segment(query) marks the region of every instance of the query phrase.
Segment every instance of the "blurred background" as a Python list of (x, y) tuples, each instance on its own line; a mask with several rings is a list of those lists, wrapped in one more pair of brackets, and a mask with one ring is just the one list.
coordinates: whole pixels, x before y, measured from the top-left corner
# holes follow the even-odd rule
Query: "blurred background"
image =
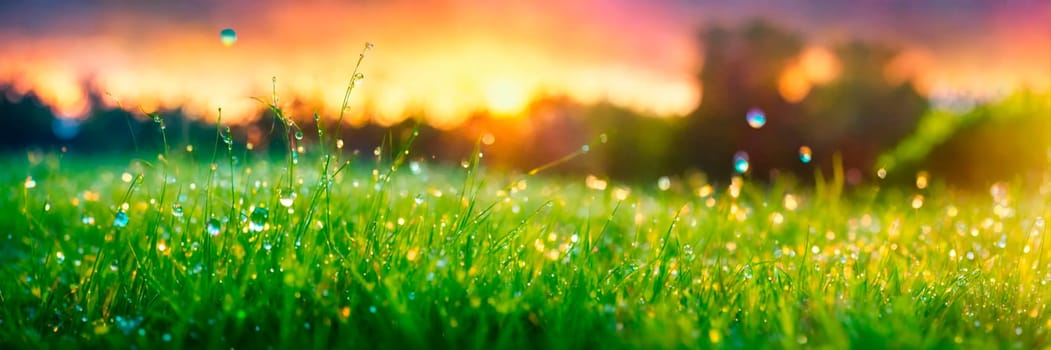
[(596, 1), (262, 1), (221, 1), (50, 0), (0, 3), (0, 152), (66, 148), (73, 153), (127, 154), (154, 151), (161, 146), (156, 127), (140, 110), (163, 114), (175, 149), (191, 144), (211, 150), (219, 106), (238, 143), (252, 143), (257, 152), (281, 152), (282, 139), (273, 130), (273, 118), (255, 97), (270, 101), (273, 94), (313, 140), (315, 111), (329, 127), (337, 120), (344, 94), (366, 41), (376, 45), (365, 54), (346, 115), (345, 149), (369, 153), (386, 137), (401, 138), (418, 122), (423, 130), (413, 153), (420, 159), (460, 163), (479, 140), (484, 146), (487, 166), (524, 171), (588, 147), (591, 151), (551, 171), (647, 182), (664, 176), (722, 181), (740, 172), (760, 181), (788, 175), (810, 180), (819, 168), (827, 175), (838, 156), (849, 184), (877, 181), (911, 182), (922, 172), (959, 188), (985, 188), (997, 181), (1036, 181), (1047, 172), (1051, 152), (1051, 1), (903, 0), (869, 1)]

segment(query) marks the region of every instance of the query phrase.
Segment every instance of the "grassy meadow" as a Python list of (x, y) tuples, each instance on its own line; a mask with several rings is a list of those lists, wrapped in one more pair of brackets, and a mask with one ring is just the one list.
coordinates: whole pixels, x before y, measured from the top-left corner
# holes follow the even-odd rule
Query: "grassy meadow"
[(284, 131), (292, 150), (283, 158), (262, 157), (218, 129), (216, 147), (171, 146), (151, 159), (81, 156), (65, 152), (36, 152), (5, 156), (0, 209), (0, 342), (6, 347), (277, 348), (595, 348), (1048, 348), (1051, 265), (1045, 243), (1048, 187), (1026, 189), (998, 183), (986, 194), (958, 195), (923, 177), (920, 188), (881, 188), (878, 183), (845, 189), (840, 172), (805, 186), (788, 179), (762, 185), (742, 176), (727, 184), (710, 184), (698, 177), (664, 178), (652, 184), (622, 184), (595, 177), (565, 177), (542, 171), (517, 175), (486, 169), (483, 146), (459, 167), (419, 162), (407, 139), (382, 145), (372, 154), (351, 155), (322, 133), (318, 145), (299, 145), (303, 132), (292, 124)]
[[(66, 150), (4, 155), (0, 180), (0, 345), (9, 348), (538, 348), (1048, 348), (1051, 267), (1045, 242), (1051, 178), (1036, 189), (997, 183), (985, 194), (959, 194), (920, 174), (914, 187), (867, 185), (845, 187), (842, 167), (808, 182), (785, 177), (764, 184), (740, 175), (728, 183), (709, 183), (703, 176), (663, 177), (651, 184), (625, 184), (594, 176), (571, 177), (546, 171), (608, 145), (605, 134), (574, 152), (523, 174), (487, 169), (483, 139), (458, 166), (432, 163), (411, 148), (419, 130), (391, 135), (369, 155), (345, 150), (340, 128), (303, 130), (277, 106), (276, 92), (269, 106), (284, 155), (279, 157), (235, 137), (229, 127), (217, 126), (211, 145), (170, 145), (163, 117), (149, 113), (164, 148), (151, 157), (89, 156)], [(355, 72), (344, 97), (344, 103), (361, 76)], [(749, 164), (737, 160), (733, 167), (745, 173)]]

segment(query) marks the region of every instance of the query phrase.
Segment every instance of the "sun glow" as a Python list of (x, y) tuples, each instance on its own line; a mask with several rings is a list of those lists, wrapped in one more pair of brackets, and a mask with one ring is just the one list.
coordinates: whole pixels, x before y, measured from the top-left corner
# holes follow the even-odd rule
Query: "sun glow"
[[(654, 116), (679, 116), (690, 112), (700, 100), (700, 88), (692, 76), (697, 66), (696, 44), (693, 37), (667, 34), (678, 31), (657, 20), (640, 20), (633, 26), (655, 35), (623, 36), (620, 28), (608, 25), (612, 18), (579, 16), (588, 6), (553, 2), (544, 6), (471, 4), (458, 2), (384, 3), (325, 3), (266, 5), (252, 18), (236, 15), (190, 23), (156, 22), (129, 12), (113, 11), (90, 21), (107, 24), (82, 33), (76, 24), (64, 24), (67, 34), (42, 37), (0, 32), (6, 48), (0, 55), (0, 82), (12, 82), (17, 93), (34, 92), (61, 115), (76, 117), (87, 113), (89, 87), (104, 97), (102, 103), (115, 107), (120, 100), (129, 109), (183, 108), (190, 116), (211, 120), (217, 107), (222, 106), (224, 121), (237, 124), (256, 114), (264, 107), (251, 97), (270, 99), (271, 77), (277, 77), (277, 93), (282, 105), (305, 118), (316, 106), (327, 119), (338, 115), (344, 92), (364, 42), (376, 43), (362, 62), (363, 85), (353, 93), (346, 120), (353, 124), (398, 122), (410, 115), (420, 115), (438, 127), (453, 127), (473, 113), (488, 112), (499, 117), (519, 116), (534, 99), (549, 96), (567, 97), (582, 103), (608, 102)], [(236, 29), (236, 45), (230, 33), (219, 33), (224, 28)], [(311, 18), (309, 26), (302, 25), (302, 18)], [(571, 22), (575, 30), (564, 31)]]
[[(709, 24), (703, 15), (672, 6), (601, 0), (518, 2), (443, 1), (427, 0), (415, 2), (327, 2), (247, 4), (236, 0), (191, 8), (186, 13), (144, 12), (133, 7), (101, 6), (90, 15), (55, 12), (28, 28), (0, 26), (0, 84), (10, 85), (15, 95), (33, 92), (59, 116), (81, 118), (90, 110), (94, 93), (109, 107), (122, 103), (128, 110), (180, 108), (192, 117), (213, 120), (216, 108), (222, 106), (225, 121), (236, 124), (254, 116), (264, 107), (251, 97), (269, 98), (273, 76), (283, 107), (292, 108), (293, 116), (309, 118), (316, 106), (324, 118), (335, 118), (364, 42), (376, 43), (360, 67), (366, 78), (349, 103), (348, 124), (392, 124), (409, 117), (422, 117), (437, 127), (451, 127), (482, 111), (501, 118), (523, 115), (538, 97), (566, 98), (584, 104), (606, 102), (647, 115), (671, 117), (689, 114), (703, 99), (698, 77), (704, 48), (695, 35), (698, 28)], [(909, 81), (922, 93), (933, 97), (947, 92), (996, 97), (1020, 86), (1046, 90), (1046, 46), (1031, 45), (1046, 38), (1038, 26), (1005, 25), (996, 32), (1015, 41), (985, 40), (993, 49), (940, 50), (907, 43), (885, 71), (888, 81)], [(833, 46), (808, 46), (782, 70), (777, 89), (787, 101), (801, 101), (814, 87), (840, 78), (841, 68)]]

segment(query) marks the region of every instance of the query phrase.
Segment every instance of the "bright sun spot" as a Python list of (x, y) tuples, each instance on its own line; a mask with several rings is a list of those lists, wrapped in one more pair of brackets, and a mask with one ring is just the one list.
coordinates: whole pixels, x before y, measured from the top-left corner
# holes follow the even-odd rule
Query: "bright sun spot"
[(529, 97), (527, 93), (522, 86), (509, 79), (497, 79), (487, 83), (484, 90), (487, 105), (491, 112), (498, 115), (511, 115), (522, 111), (525, 107)]

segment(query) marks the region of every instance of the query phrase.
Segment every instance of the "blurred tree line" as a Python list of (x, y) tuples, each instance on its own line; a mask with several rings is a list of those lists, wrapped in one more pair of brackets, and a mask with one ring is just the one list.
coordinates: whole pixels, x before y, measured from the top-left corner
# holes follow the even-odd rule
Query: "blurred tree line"
[[(702, 31), (699, 38), (704, 53), (703, 66), (697, 77), (703, 89), (703, 101), (688, 117), (671, 119), (649, 118), (606, 103), (582, 105), (562, 96), (547, 96), (534, 101), (523, 118), (493, 119), (480, 112), (452, 130), (437, 130), (423, 125), (413, 153), (417, 159), (456, 163), (468, 157), (476, 142), (485, 141), (485, 165), (524, 172), (589, 146), (589, 152), (550, 171), (573, 174), (588, 173), (629, 181), (650, 181), (658, 177), (702, 173), (712, 181), (724, 181), (733, 175), (732, 158), (736, 151), (749, 153), (751, 178), (765, 180), (788, 173), (809, 180), (816, 169), (829, 174), (834, 153), (840, 155), (850, 182), (870, 181), (895, 149), (924, 137), (922, 123), (953, 123), (931, 117), (932, 106), (906, 81), (887, 79), (886, 69), (898, 51), (874, 42), (850, 41), (829, 48), (834, 60), (835, 78), (801, 86), (788, 75), (808, 49), (802, 37), (757, 20), (735, 28), (712, 27)], [(924, 151), (896, 164), (890, 180), (908, 183), (922, 169), (955, 185), (984, 187), (989, 183), (1047, 170), (1049, 142), (1049, 97), (1025, 92), (1008, 104), (980, 105), (966, 113), (965, 121), (928, 143)], [(92, 97), (92, 116), (78, 122), (58, 119), (32, 95), (11, 97), (10, 89), (1, 87), (9, 98), (0, 100), (0, 151), (18, 152), (30, 147), (51, 148), (66, 146), (71, 152), (90, 153), (156, 152), (162, 146), (156, 126), (143, 116), (104, 107), (98, 95)], [(163, 111), (173, 149), (190, 144), (210, 154), (217, 131), (210, 118), (191, 119), (178, 110)], [(412, 119), (390, 127), (371, 125), (344, 128), (345, 151), (367, 154), (386, 140), (401, 141), (416, 124)], [(235, 129), (234, 137), (242, 148), (247, 141), (255, 144), (256, 154), (279, 154), (288, 147), (280, 125), (274, 125), (272, 116), (264, 111), (260, 119)], [(745, 115), (754, 107), (766, 112), (767, 123), (757, 130), (746, 124)], [(300, 112), (299, 124), (306, 133), (308, 147), (316, 137), (313, 117)], [(797, 152), (802, 145), (813, 149), (813, 162), (802, 163)]]

